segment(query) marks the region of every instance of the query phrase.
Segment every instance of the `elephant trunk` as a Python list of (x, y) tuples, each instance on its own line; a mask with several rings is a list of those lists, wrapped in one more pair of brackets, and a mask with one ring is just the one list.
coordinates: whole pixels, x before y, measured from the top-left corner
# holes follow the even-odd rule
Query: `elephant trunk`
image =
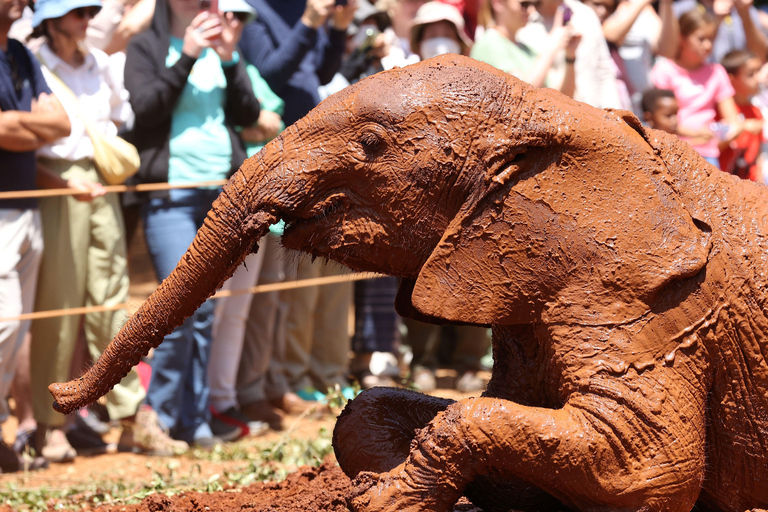
[[(247, 254), (255, 250), (257, 241), (267, 233), (270, 224), (277, 221), (277, 215), (273, 209), (250, 197), (252, 190), (247, 178), (252, 176), (253, 167), (263, 167), (261, 158), (254, 158), (247, 162), (231, 179), (217, 199), (189, 248), (171, 274), (166, 278), (122, 328), (93, 366), (81, 377), (66, 383), (52, 383), (48, 389), (54, 397), (54, 409), (66, 414), (83, 407), (99, 398), (119, 383), (151, 348), (157, 347), (172, 330), (181, 324), (233, 274)], [(262, 189), (258, 197), (264, 197)]]

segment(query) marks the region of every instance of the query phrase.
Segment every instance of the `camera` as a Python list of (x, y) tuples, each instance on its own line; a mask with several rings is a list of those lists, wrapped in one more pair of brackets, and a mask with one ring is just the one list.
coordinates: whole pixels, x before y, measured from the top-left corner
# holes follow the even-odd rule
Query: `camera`
[(346, 6), (348, 2), (348, 0), (335, 0), (335, 5), (338, 6)]
[(210, 10), (212, 4), (211, 0), (199, 0), (199, 9), (202, 11), (206, 11)]

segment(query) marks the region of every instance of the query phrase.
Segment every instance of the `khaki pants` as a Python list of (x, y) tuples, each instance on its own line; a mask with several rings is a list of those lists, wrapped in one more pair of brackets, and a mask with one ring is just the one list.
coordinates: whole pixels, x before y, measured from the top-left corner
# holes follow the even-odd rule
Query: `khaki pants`
[[(108, 194), (88, 202), (77, 201), (71, 196), (41, 198), (40, 205), (43, 227), (44, 248), (38, 281), (35, 310), (39, 311), (99, 305), (110, 306), (127, 302), (129, 289), (124, 226), (117, 194)], [(81, 323), (81, 315), (71, 315), (34, 321), (32, 326), (31, 371), (34, 414), (37, 421), (55, 427), (63, 425), (64, 417), (51, 408), (52, 399), (46, 388), (51, 382), (66, 382), (70, 377), (70, 366)], [(125, 310), (86, 314), (84, 320), (85, 337), (91, 357), (97, 358), (126, 321)], [(112, 420), (134, 415), (144, 396), (136, 371), (132, 370), (107, 396), (107, 408)], [(40, 160), (47, 168), (67, 179), (77, 178), (103, 182), (90, 160), (75, 161)]]
[[(287, 303), (288, 309), (286, 323), (286, 358), (284, 368), (292, 389), (296, 391), (309, 387), (325, 392), (337, 384), (344, 387), (349, 385), (346, 377), (349, 367), (350, 339), (348, 333), (348, 319), (352, 295), (352, 282), (303, 288), (287, 291), (281, 298)], [(318, 260), (313, 263), (306, 256), (298, 261), (298, 267), (289, 263), (286, 273), (286, 281), (307, 279), (340, 274), (349, 272), (336, 264)]]

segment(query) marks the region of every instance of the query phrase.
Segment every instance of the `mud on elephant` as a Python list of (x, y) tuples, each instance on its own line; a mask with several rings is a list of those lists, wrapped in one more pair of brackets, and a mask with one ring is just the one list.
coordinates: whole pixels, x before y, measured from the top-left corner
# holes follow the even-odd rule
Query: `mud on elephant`
[(486, 511), (562, 507), (584, 510), (688, 511), (695, 507), (738, 512), (768, 505), (768, 392), (766, 280), (768, 273), (768, 192), (714, 170), (678, 139), (645, 128), (628, 112), (597, 110), (545, 89), (537, 90), (490, 67), (465, 58), (448, 56), (370, 77), (325, 101), (244, 165), (224, 189), (190, 249), (174, 271), (123, 328), (97, 363), (79, 380), (50, 386), (58, 409), (69, 412), (98, 398), (220, 286), (278, 218), (287, 222), (283, 245), (340, 262), (356, 270), (383, 272), (403, 278), (397, 304), (400, 314), (436, 322), (460, 322), (493, 327), (494, 361), (492, 380), (483, 397), (453, 402), (384, 387), (361, 394), (340, 416), (333, 438), (338, 459), (357, 487), (349, 503), (354, 510), (448, 510), (463, 493)]

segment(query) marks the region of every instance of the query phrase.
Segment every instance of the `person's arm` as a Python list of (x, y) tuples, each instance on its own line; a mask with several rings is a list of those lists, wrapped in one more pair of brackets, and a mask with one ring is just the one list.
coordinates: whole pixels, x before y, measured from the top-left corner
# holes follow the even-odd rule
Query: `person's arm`
[(36, 184), (39, 189), (58, 189), (71, 188), (80, 190), (84, 193), (72, 195), (77, 201), (90, 202), (95, 198), (105, 195), (106, 191), (100, 183), (78, 178), (74, 178), (66, 180), (59, 175), (49, 170), (45, 165), (38, 161), (37, 165)]
[(182, 54), (177, 62), (168, 69), (164, 66), (160, 69), (155, 68), (151, 45), (142, 40), (137, 39), (128, 45), (125, 68), (125, 87), (130, 95), (130, 103), (134, 112), (137, 126), (149, 127), (165, 122), (169, 119), (188, 79), (189, 74), (197, 59), (191, 55)]
[(589, 94), (596, 103), (592, 105), (602, 108), (621, 108), (613, 60), (602, 32), (602, 27), (596, 15), (590, 8), (580, 10), (578, 21), (574, 20), (582, 36), (577, 52), (575, 73), (592, 74), (592, 83), (596, 90), (592, 91), (580, 91), (580, 95)]
[(741, 19), (745, 35), (747, 48), (759, 58), (764, 63), (768, 57), (768, 40), (765, 35), (759, 27), (759, 21), (752, 17), (752, 9), (753, 0), (733, 0), (733, 5)]
[(617, 47), (622, 45), (626, 36), (640, 14), (644, 9), (648, 8), (653, 0), (627, 0), (619, 3), (615, 12), (604, 21), (602, 25), (605, 39), (609, 42), (613, 42)]
[(320, 53), (320, 60), (315, 67), (320, 84), (325, 85), (330, 82), (341, 67), (346, 45), (346, 34), (348, 26), (352, 22), (357, 4), (356, 0), (348, 0), (346, 6), (336, 6), (331, 19), (330, 26), (327, 32), (327, 38), (319, 38), (323, 45), (323, 49)]
[(679, 40), (679, 29), (678, 20), (673, 9), (673, 4), (672, 0), (659, 0), (659, 16), (661, 20), (661, 29), (656, 47), (651, 49), (658, 55), (669, 59), (673, 59), (676, 57)]
[(285, 87), (289, 79), (298, 69), (304, 57), (314, 46), (318, 37), (317, 30), (298, 22), (284, 39), (276, 47), (266, 26), (257, 20), (245, 27), (240, 43), (240, 49), (246, 61), (256, 66), (271, 88), (279, 94)]
[(25, 127), (22, 121), (22, 117), (28, 113), (17, 111), (5, 111), (0, 113), (0, 148), (9, 151), (20, 152), (33, 151), (45, 145), (46, 141), (33, 131)]
[(10, 151), (32, 151), (70, 134), (71, 127), (69, 119), (59, 100), (53, 95), (42, 93), (34, 104), (31, 112), (15, 111), (0, 112), (0, 148)]
[(89, 21), (86, 36), (86, 43), (91, 47), (105, 51), (122, 19), (124, 15), (126, 7), (123, 0), (103, 0), (101, 9), (94, 18)]
[(131, 39), (138, 34), (149, 28), (153, 15), (155, 7), (155, 0), (140, 0), (128, 10), (115, 30), (109, 42), (103, 49), (106, 53), (110, 54), (125, 50)]
[(258, 121), (260, 110), (260, 105), (253, 92), (252, 86), (242, 61), (235, 64), (223, 68), (227, 83), (227, 88), (225, 104), (225, 113), (229, 121), (235, 125), (240, 126), (250, 126)]
[(561, 85), (560, 91), (572, 98), (575, 93), (575, 80), (576, 76), (575, 65), (575, 59), (576, 49), (580, 41), (581, 36), (577, 34), (572, 34), (568, 41), (566, 48), (565, 66), (566, 66), (562, 84)]

